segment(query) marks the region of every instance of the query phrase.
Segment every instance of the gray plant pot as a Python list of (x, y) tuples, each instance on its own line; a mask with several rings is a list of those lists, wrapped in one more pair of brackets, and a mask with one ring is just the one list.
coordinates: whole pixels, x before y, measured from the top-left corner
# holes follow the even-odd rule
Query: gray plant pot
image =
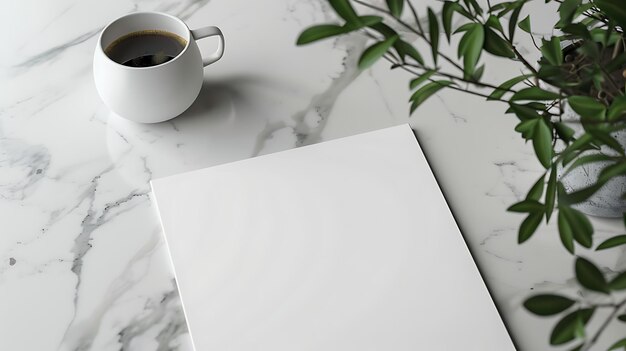
[[(586, 214), (595, 216), (613, 218), (621, 217), (626, 211), (626, 201), (623, 196), (626, 192), (626, 176), (621, 176), (613, 179), (606, 184), (587, 200), (573, 206)], [(584, 188), (595, 183), (601, 170), (609, 163), (607, 162), (597, 162), (578, 167), (564, 176), (561, 176), (563, 170), (560, 171), (560, 180), (568, 193)], [(564, 121), (580, 121), (580, 116), (566, 105), (564, 111)], [(626, 129), (613, 134), (617, 141), (626, 149)], [(600, 153), (611, 155), (616, 155), (615, 151), (604, 146), (599, 150), (587, 150), (585, 154)], [(570, 123), (570, 126), (575, 129), (578, 133), (582, 133), (582, 126), (577, 123)]]

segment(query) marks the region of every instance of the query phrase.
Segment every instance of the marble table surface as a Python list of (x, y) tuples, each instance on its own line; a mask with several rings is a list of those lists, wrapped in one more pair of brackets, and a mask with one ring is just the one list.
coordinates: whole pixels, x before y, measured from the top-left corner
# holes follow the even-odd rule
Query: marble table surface
[[(293, 45), (299, 32), (308, 25), (335, 20), (326, 3), (318, 0), (177, 0), (45, 1), (26, 0), (1, 3), (0, 28), (3, 34), (0, 61), (0, 350), (192, 350), (190, 340), (149, 185), (151, 179), (408, 122), (415, 130), (505, 321), (520, 350), (546, 350), (554, 318), (539, 319), (522, 310), (521, 303), (531, 292), (550, 291), (579, 294), (573, 279), (573, 259), (560, 245), (554, 223), (543, 225), (530, 241), (518, 247), (516, 232), (522, 217), (504, 210), (521, 197), (542, 171), (530, 147), (512, 130), (516, 119), (503, 113), (507, 107), (451, 91), (441, 92), (408, 118), (408, 75), (381, 61), (367, 71), (358, 71), (355, 64), (368, 39), (356, 35), (302, 47)], [(181, 17), (193, 28), (211, 24), (219, 26), (226, 35), (227, 50), (223, 59), (205, 70), (205, 82), (197, 102), (186, 112), (172, 121), (154, 125), (136, 125), (110, 113), (97, 96), (92, 77), (91, 62), (98, 32), (115, 17), (137, 10), (163, 11)], [(488, 77), (499, 83), (520, 67), (488, 57)], [(615, 250), (595, 260), (605, 269), (626, 269), (625, 251)], [(617, 221), (595, 219), (596, 239), (601, 240), (623, 229)], [(548, 29), (552, 19), (543, 11), (538, 11), (539, 23), (533, 26), (539, 31)], [(215, 43), (205, 39), (200, 48), (209, 52)], [(609, 336), (598, 344), (598, 349), (615, 340)], [(606, 331), (618, 336), (617, 325)]]

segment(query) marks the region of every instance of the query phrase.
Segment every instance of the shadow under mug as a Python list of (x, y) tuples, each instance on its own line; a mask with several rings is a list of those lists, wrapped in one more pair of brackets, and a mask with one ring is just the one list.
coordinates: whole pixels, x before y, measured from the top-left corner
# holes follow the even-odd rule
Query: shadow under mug
[[(101, 33), (94, 53), (93, 71), (96, 88), (104, 103), (115, 113), (124, 118), (141, 123), (155, 123), (172, 119), (186, 110), (198, 96), (203, 82), (203, 68), (221, 58), (224, 51), (224, 38), (220, 29), (212, 25), (191, 31), (184, 22), (178, 18), (164, 13), (152, 12), (137, 12), (120, 17), (105, 27)], [(117, 39), (131, 33), (146, 30), (160, 30), (175, 34), (186, 40), (186, 46), (176, 57), (164, 63), (148, 67), (129, 67), (116, 62), (107, 56), (105, 49)], [(219, 44), (216, 52), (203, 60), (196, 40), (218, 35)]]

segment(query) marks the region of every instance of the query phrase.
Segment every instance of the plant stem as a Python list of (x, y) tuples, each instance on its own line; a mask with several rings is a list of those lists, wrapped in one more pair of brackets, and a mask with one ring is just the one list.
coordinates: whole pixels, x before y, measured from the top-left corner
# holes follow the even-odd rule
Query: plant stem
[(618, 40), (614, 47), (614, 49), (612, 53), (611, 58), (612, 60), (616, 58), (619, 53), (620, 50), (622, 46), (623, 41), (623, 37), (622, 36), (622, 40)]
[[(512, 49), (516, 56), (524, 66), (532, 72), (535, 77), (536, 77), (538, 76), (538, 72), (523, 56), (519, 51), (510, 38), (508, 38), (506, 34), (502, 31), (501, 32), (501, 33), (504, 37), (506, 41), (510, 43)], [(534, 42), (534, 37), (533, 40)]]
[(490, 99), (493, 101), (498, 101), (503, 102), (508, 104), (510, 102), (509, 101), (498, 98), (499, 99), (490, 98), (489, 95), (479, 93), (474, 91), (456, 87), (452, 85), (447, 86), (447, 88), (451, 88), (451, 89), (467, 93), (477, 96), (482, 97), (486, 99)]
[[(469, 80), (467, 79), (442, 72), (437, 72), (437, 73), (450, 79), (454, 79), (479, 86), (495, 89), (498, 89), (498, 87), (492, 84)], [(409, 7), (412, 13), (416, 23), (418, 27), (418, 31), (423, 34), (416, 33), (426, 40), (424, 37), (425, 35), (418, 16), (414, 6), (411, 1), (407, 1)], [(383, 9), (376, 6), (367, 4), (359, 0), (353, 0), (360, 4), (385, 13), (390, 14), (389, 12)], [(406, 63), (402, 63), (401, 65), (404, 65), (427, 70), (434, 70), (434, 69), (415, 65)], [(506, 89), (506, 91), (515, 93), (515, 91), (511, 89)], [(443, 54), (439, 52), (439, 55), (445, 58)], [(461, 66), (457, 66), (458, 68), (462, 70)], [(430, 43), (427, 39), (427, 42), (430, 46)], [(401, 23), (403, 22), (397, 20)]]
[(584, 350), (590, 350), (591, 346), (596, 342), (607, 327), (622, 307), (626, 305), (626, 299), (625, 299), (614, 307), (614, 309), (609, 316), (603, 323), (591, 340), (587, 343), (583, 349)]
[[(477, 96), (482, 97), (486, 99), (490, 98), (489, 95), (483, 94), (475, 91), (464, 89), (453, 85), (449, 85), (445, 87), (448, 88), (466, 93)], [(412, 74), (416, 76), (420, 76), (420, 73), (412, 70), (413, 69), (408, 68), (406, 64), (398, 62), (396, 62), (391, 59), (386, 55), (383, 57), (389, 62)], [(490, 100), (503, 102), (508, 104), (509, 102), (500, 98), (496, 99), (491, 98)], [(433, 78), (428, 81), (434, 82)]]
[[(437, 74), (452, 79), (461, 81), (483, 87), (501, 90), (505, 90), (505, 91), (514, 93), (517, 91), (510, 89), (504, 89), (494, 85), (487, 83), (476, 81), (465, 79), (465, 78), (446, 73), (445, 72), (437, 71)], [(427, 67), (423, 67), (416, 65), (408, 63), (403, 63), (403, 65), (426, 70), (435, 70)]]
[[(384, 9), (374, 5), (365, 2), (360, 0), (353, 0), (354, 2), (366, 7), (379, 11), (388, 15), (394, 18), (394, 20), (409, 30), (417, 35), (424, 40), (428, 44), (432, 47), (432, 45), (430, 41), (422, 30), (417, 30), (402, 20), (393, 16), (390, 12)], [(439, 56), (443, 57), (445, 60), (463, 72), (463, 67), (462, 67), (448, 56), (441, 52), (438, 52)], [(418, 20), (418, 27), (422, 28), (421, 27)]]
[[(616, 91), (618, 94), (623, 96), (624, 94), (622, 90), (617, 84), (609, 72), (607, 72), (605, 68), (601, 66), (600, 67), (601, 70), (608, 79), (607, 79)], [(605, 91), (608, 95), (609, 93)]]
[[(367, 3), (361, 0), (353, 0), (354, 2), (366, 7), (376, 10), (391, 16), (400, 24), (414, 33), (424, 40), (428, 45), (433, 46), (425, 34), (422, 28), (418, 17), (414, 7), (410, 1), (407, 1), (415, 19), (418, 27), (417, 30), (405, 22), (400, 19), (395, 17), (388, 11), (383, 8)], [(518, 59), (536, 76), (539, 75), (537, 71), (521, 54), (504, 33), (506, 39), (511, 43), (511, 46)], [(445, 54), (439, 51), (438, 54), (462, 72), (464, 72), (463, 68), (453, 60)], [(477, 94), (468, 90), (463, 90), (472, 94), (485, 97), (489, 95)], [(498, 88), (492, 85), (486, 85), (486, 83), (477, 84), (478, 85), (482, 85), (486, 87)], [(475, 82), (463, 79), (459, 79), (465, 82), (476, 84)]]
[(424, 33), (419, 17), (417, 14), (417, 11), (416, 11), (414, 6), (410, 0), (407, 0), (407, 2), (415, 20), (419, 31), (422, 33)]

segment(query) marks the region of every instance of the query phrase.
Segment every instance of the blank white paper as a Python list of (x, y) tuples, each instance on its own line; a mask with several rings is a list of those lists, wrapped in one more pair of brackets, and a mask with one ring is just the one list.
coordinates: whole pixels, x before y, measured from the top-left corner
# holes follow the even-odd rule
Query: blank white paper
[(194, 345), (197, 351), (313, 351), (380, 351), (453, 350), (508, 351), (514, 347), (423, 154), (409, 126), (403, 125), (377, 131), (155, 180), (152, 185)]

